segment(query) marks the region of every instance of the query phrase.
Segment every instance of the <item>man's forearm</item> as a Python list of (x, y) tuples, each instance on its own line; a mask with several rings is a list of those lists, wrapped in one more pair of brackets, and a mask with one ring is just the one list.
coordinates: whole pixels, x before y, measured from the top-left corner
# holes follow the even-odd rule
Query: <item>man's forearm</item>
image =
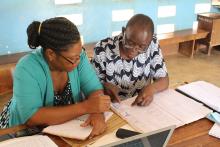
[(169, 84), (169, 77), (168, 76), (166, 77), (160, 78), (152, 83), (151, 85), (154, 91), (154, 93), (156, 93), (164, 90), (168, 88)]

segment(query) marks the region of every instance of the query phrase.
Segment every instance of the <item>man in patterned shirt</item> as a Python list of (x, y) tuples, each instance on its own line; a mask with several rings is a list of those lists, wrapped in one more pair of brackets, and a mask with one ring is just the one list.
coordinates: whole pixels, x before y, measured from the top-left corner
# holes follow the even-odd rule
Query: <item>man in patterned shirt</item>
[(132, 105), (145, 106), (150, 104), (153, 99), (154, 94), (163, 90), (167, 89), (169, 84), (169, 80), (165, 62), (162, 55), (161, 50), (156, 37), (154, 33), (154, 26), (153, 22), (151, 18), (145, 15), (141, 14), (137, 14), (132, 17), (128, 22), (125, 28), (122, 28), (122, 33), (117, 36), (111, 38), (107, 38), (102, 40), (97, 43), (94, 49), (94, 57), (91, 62), (95, 68), (98, 76), (100, 80), (103, 84), (105, 88), (105, 93), (111, 96), (112, 100), (120, 102), (121, 99), (132, 97), (138, 95)]

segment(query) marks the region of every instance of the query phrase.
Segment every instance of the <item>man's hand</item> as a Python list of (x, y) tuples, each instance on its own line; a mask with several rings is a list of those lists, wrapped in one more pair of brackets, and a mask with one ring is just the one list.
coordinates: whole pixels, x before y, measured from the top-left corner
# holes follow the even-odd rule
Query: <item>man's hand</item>
[(113, 83), (106, 83), (106, 82), (102, 85), (104, 85), (104, 90), (105, 94), (110, 96), (111, 97), (111, 101), (113, 102), (117, 102), (120, 103), (121, 101), (119, 96), (118, 95), (119, 90), (117, 86), (112, 84)]
[(82, 124), (80, 125), (83, 127), (85, 127), (89, 125), (93, 126), (93, 129), (89, 137), (89, 138), (93, 138), (93, 137), (101, 134), (106, 130), (107, 126), (105, 122), (105, 118), (103, 113), (92, 113), (94, 114), (90, 114), (90, 115), (86, 121)]
[(153, 100), (153, 96), (155, 92), (155, 90), (153, 86), (154, 85), (149, 85), (145, 87), (139, 92), (139, 93), (137, 97), (133, 103), (132, 102), (132, 106), (136, 105), (141, 106), (146, 106), (150, 104)]

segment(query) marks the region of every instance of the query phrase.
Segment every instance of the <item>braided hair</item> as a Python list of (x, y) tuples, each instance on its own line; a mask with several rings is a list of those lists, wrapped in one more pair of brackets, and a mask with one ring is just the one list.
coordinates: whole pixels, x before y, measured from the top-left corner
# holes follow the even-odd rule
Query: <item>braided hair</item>
[(65, 50), (67, 50), (69, 46), (76, 43), (80, 40), (80, 36), (79, 32), (77, 28), (72, 22), (67, 19), (63, 17), (54, 17), (56, 18), (51, 18), (46, 20), (41, 23), (38, 21), (34, 21), (28, 26), (27, 31), (28, 40), (28, 44), (31, 49), (35, 49), (39, 46), (41, 46), (45, 52), (45, 49), (49, 48), (57, 52)]

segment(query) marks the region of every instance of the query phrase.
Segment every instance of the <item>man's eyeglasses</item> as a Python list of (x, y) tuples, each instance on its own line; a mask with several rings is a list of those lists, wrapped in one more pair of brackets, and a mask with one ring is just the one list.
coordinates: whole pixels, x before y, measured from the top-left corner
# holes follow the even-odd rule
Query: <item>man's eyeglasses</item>
[(128, 49), (128, 50), (132, 50), (138, 52), (140, 54), (147, 52), (146, 51), (146, 47), (147, 49), (148, 45), (138, 45), (130, 42), (126, 39), (126, 35), (124, 32), (123, 36), (123, 40), (122, 40), (124, 47)]

